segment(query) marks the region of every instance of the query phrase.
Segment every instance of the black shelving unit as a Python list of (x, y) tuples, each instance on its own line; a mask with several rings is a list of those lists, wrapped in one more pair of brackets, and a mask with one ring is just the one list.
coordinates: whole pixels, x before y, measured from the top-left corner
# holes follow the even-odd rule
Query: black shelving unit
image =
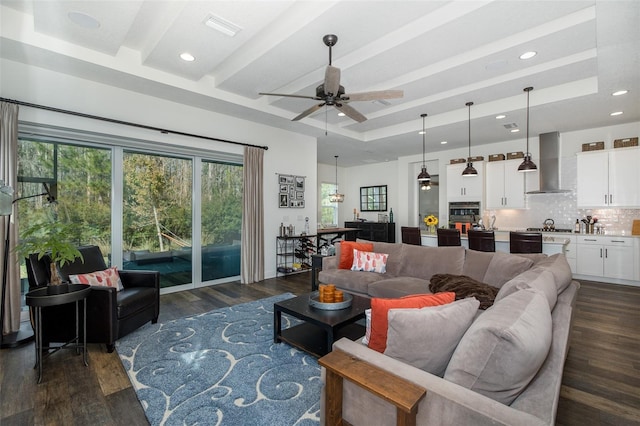
[(311, 270), (312, 266), (312, 255), (316, 253), (316, 235), (296, 235), (281, 237), (279, 235), (276, 239), (276, 269), (277, 275), (286, 275)]

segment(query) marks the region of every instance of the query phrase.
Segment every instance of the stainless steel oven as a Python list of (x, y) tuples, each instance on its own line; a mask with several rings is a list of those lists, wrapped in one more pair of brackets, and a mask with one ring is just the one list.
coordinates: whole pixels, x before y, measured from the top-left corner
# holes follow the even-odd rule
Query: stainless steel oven
[(460, 229), (461, 233), (465, 233), (475, 225), (481, 217), (481, 207), (480, 202), (449, 202), (449, 228), (454, 229)]

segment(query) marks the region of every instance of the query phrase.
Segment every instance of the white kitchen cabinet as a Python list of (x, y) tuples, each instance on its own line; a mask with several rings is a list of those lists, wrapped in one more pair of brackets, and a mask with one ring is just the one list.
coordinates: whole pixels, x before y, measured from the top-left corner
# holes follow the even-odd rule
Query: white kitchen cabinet
[(572, 273), (577, 273), (577, 255), (576, 250), (577, 252), (576, 236), (574, 235), (564, 236), (563, 234), (562, 238), (566, 238), (569, 242), (564, 248), (564, 253), (567, 261), (571, 269)]
[(472, 163), (479, 175), (472, 177), (463, 177), (462, 173), (466, 167), (466, 163), (454, 164), (447, 165), (447, 188), (446, 192), (448, 201), (484, 201), (484, 161), (480, 161)]
[(635, 254), (633, 238), (617, 237), (612, 237), (589, 235), (581, 235), (577, 237), (577, 262), (576, 273), (583, 275), (631, 280), (635, 280), (634, 265), (634, 258)]
[(522, 159), (515, 160), (495, 161), (486, 163), (486, 183), (485, 192), (487, 209), (521, 209), (526, 207), (525, 201), (526, 181), (539, 178), (537, 172), (518, 172), (518, 167), (522, 163)]
[(640, 172), (637, 166), (640, 159), (640, 148), (620, 148), (612, 150), (579, 153), (577, 157), (577, 207), (640, 207)]

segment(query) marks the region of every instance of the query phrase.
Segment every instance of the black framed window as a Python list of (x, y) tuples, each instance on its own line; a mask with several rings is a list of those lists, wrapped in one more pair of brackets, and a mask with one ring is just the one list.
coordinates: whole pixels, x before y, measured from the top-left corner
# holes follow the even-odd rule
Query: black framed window
[(360, 211), (387, 211), (387, 185), (380, 185), (378, 186), (374, 186), (360, 187)]

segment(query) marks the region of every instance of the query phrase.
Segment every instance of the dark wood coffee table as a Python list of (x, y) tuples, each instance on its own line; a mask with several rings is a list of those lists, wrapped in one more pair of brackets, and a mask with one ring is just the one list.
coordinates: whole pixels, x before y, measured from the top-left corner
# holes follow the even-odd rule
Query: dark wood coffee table
[[(338, 310), (322, 310), (309, 305), (309, 298), (312, 293), (308, 293), (297, 297), (274, 303), (274, 342), (278, 343), (283, 341), (315, 356), (320, 357), (330, 352), (335, 341), (343, 337), (347, 337), (353, 340), (360, 338), (365, 335), (365, 326), (355, 323), (359, 320), (365, 318), (364, 311), (370, 307), (370, 299), (352, 294), (353, 300), (351, 307)], [(282, 313), (289, 315), (304, 321), (305, 323), (282, 330)]]

